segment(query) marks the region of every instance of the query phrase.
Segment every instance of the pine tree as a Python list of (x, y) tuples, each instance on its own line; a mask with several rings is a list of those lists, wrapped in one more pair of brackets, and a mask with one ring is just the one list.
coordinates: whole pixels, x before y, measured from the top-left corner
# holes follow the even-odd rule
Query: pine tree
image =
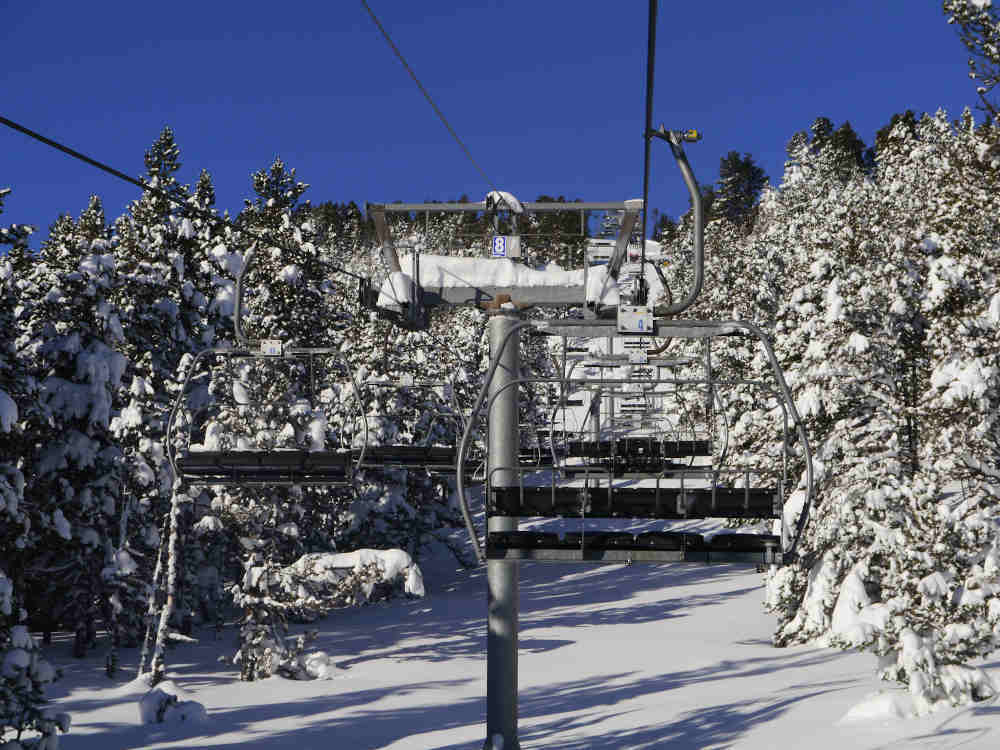
[[(31, 514), (24, 506), (25, 479), (18, 465), (24, 453), (24, 422), (35, 394), (15, 348), (15, 336), (21, 293), (19, 280), (31, 264), (28, 239), (34, 228), (17, 224), (0, 227), (0, 244), (7, 253), (0, 262), (0, 549), (4, 549), (4, 558), (0, 564), (0, 665), (0, 741), (13, 735), (8, 747), (35, 746), (39, 738), (55, 737), (58, 730), (67, 731), (70, 719), (66, 714), (53, 715), (45, 706), (45, 689), (59, 675), (44, 658), (28, 630), (24, 596), (24, 567), (31, 552)], [(4, 198), (10, 191), (3, 188), (0, 192), (0, 213)]]
[(715, 215), (726, 219), (735, 225), (742, 227), (747, 232), (752, 229), (755, 217), (755, 207), (762, 191), (767, 183), (767, 177), (763, 169), (756, 165), (751, 154), (745, 154), (741, 159), (736, 151), (732, 151), (721, 159), (714, 208)]
[[(295, 180), (295, 174), (278, 159), (267, 169), (253, 174), (254, 198), (235, 221), (238, 230), (232, 241), (246, 249), (255, 247), (256, 259), (245, 277), (243, 329), (251, 339), (280, 338), (285, 346), (338, 346), (339, 327), (329, 315), (329, 254), (314, 243), (316, 226), (310, 209), (299, 201), (307, 186)], [(242, 678), (250, 680), (271, 675), (280, 658), (271, 659), (269, 648), (283, 653), (286, 622), (296, 602), (268, 588), (277, 571), (308, 550), (307, 543), (332, 547), (332, 538), (321, 539), (330, 522), (323, 520), (345, 501), (321, 488), (278, 488), (265, 490), (247, 488), (221, 493), (212, 501), (212, 517), (219, 521), (229, 539), (239, 539), (243, 547), (243, 570), (238, 583), (231, 588), (235, 604), (244, 611), (238, 655)], [(215, 366), (212, 372), (210, 423), (204, 425), (206, 439), (219, 448), (269, 450), (285, 447), (313, 449), (317, 440), (339, 442), (341, 429), (317, 401), (308, 410), (309, 382), (303, 363), (281, 359), (265, 363), (235, 358)], [(340, 398), (329, 409), (338, 411)]]
[[(185, 204), (204, 212), (212, 210), (215, 192), (207, 173), (202, 173), (193, 196), (177, 181), (180, 153), (171, 130), (166, 127), (145, 155), (146, 182), (163, 192), (146, 192), (129, 206), (129, 214), (116, 222), (117, 254), (120, 278), (114, 297), (124, 312), (125, 338), (119, 347), (129, 362), (118, 397), (118, 415), (112, 422), (112, 430), (125, 455), (126, 475), (120, 554), (127, 554), (139, 568), (139, 574), (153, 585), (152, 600), (146, 587), (121, 590), (122, 607), (113, 639), (134, 645), (141, 638), (143, 611), (158, 606), (157, 597), (163, 595), (155, 579), (155, 563), (162, 544), (160, 529), (170, 507), (174, 479), (167, 457), (166, 429), (168, 415), (179, 386), (179, 366), (182, 358), (214, 342), (220, 312), (209, 308), (218, 286), (209, 253), (224, 231), (197, 212), (187, 212)], [(185, 613), (195, 609), (194, 569), (183, 571), (181, 592)], [(182, 543), (182, 558), (194, 565), (198, 550)], [(180, 528), (187, 529), (193, 520), (189, 509)], [(153, 630), (147, 626), (147, 642)]]
[(82, 655), (95, 638), (97, 614), (102, 611), (107, 622), (114, 607), (115, 582), (131, 574), (126, 560), (108, 559), (115, 546), (121, 498), (121, 453), (110, 433), (114, 391), (118, 386), (127, 361), (113, 349), (124, 339), (119, 311), (110, 300), (116, 280), (113, 252), (99, 199), (94, 198), (77, 223), (66, 217), (57, 222), (24, 283), (23, 299), (34, 299), (19, 319), (20, 343), (29, 377), (38, 383), (37, 411), (30, 417), (27, 429), (31, 454), (25, 459), (25, 503), (31, 514), (36, 553), (24, 571), (26, 585), (53, 619), (66, 623), (76, 631), (75, 654)]
[(982, 108), (996, 121), (1000, 116), (1000, 108), (986, 97), (1000, 81), (1000, 12), (990, 1), (972, 0), (943, 0), (942, 9), (950, 25), (957, 25), (960, 40), (972, 56), (968, 60), (970, 79), (979, 81), (976, 90), (982, 102)]
[[(0, 263), (0, 510), (4, 519), (0, 529), (0, 547), (6, 551), (5, 559), (0, 569), (7, 579), (17, 578), (23, 562), (20, 558), (27, 544), (26, 535), (30, 527), (30, 521), (23, 507), (24, 476), (18, 466), (19, 460), (24, 454), (22, 421), (35, 394), (33, 384), (28, 379), (23, 362), (17, 354), (15, 342), (21, 294), (18, 282), (31, 264), (27, 241), (33, 228), (25, 225), (10, 225), (0, 228), (0, 246), (5, 247), (6, 253)], [(0, 212), (2, 212), (4, 198), (10, 191), (4, 188), (0, 193)]]
[[(826, 294), (795, 292), (800, 299), (811, 299), (818, 316), (797, 323), (793, 331), (808, 327), (813, 341), (788, 376), (796, 383), (815, 381), (817, 388), (799, 408), (808, 413), (818, 408), (823, 420), (812, 425), (817, 445), (820, 507), (796, 562), (770, 580), (770, 606), (781, 613), (777, 643), (824, 638), (836, 645), (868, 648), (880, 656), (882, 676), (908, 684), (917, 711), (987, 698), (996, 692), (984, 674), (966, 664), (996, 647), (993, 628), (998, 620), (995, 497), (987, 487), (995, 473), (995, 449), (976, 440), (989, 434), (996, 410), (996, 374), (982, 365), (997, 355), (988, 345), (997, 339), (988, 307), (996, 272), (991, 262), (996, 226), (964, 221), (965, 216), (995, 217), (989, 144), (979, 140), (968, 113), (956, 134), (942, 113), (913, 127), (902, 118), (882, 139), (876, 182), (857, 182), (825, 208), (814, 200), (810, 207), (835, 222), (795, 243), (818, 257), (810, 271), (826, 284)], [(805, 163), (803, 186), (837, 172)], [(960, 477), (969, 481), (965, 495), (956, 500), (953, 487)], [(962, 470), (963, 465), (985, 468), (980, 483)], [(962, 203), (980, 201), (963, 213)]]

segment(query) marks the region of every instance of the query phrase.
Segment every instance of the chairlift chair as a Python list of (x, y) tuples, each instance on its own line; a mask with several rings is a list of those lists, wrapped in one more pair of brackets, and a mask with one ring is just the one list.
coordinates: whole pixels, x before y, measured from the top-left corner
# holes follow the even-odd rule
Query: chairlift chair
[[(258, 486), (293, 485), (349, 486), (363, 457), (368, 438), (358, 385), (351, 368), (336, 348), (291, 346), (279, 340), (249, 340), (242, 330), (243, 284), (256, 252), (252, 246), (237, 277), (234, 316), (236, 346), (209, 348), (198, 353), (191, 359), (168, 419), (168, 458), (176, 477), (184, 485)], [(340, 423), (335, 432), (336, 445), (330, 446), (329, 421)], [(233, 432), (233, 423), (247, 428)]]
[[(668, 521), (704, 518), (780, 519), (782, 534), (719, 533), (707, 540), (689, 532), (652, 531), (633, 534), (617, 531), (582, 532), (560, 535), (533, 530), (486, 533), (484, 559), (604, 562), (738, 562), (759, 565), (781, 564), (789, 560), (804, 523), (791, 528), (783, 520), (783, 504), (789, 489), (787, 456), (782, 452), (782, 477), (772, 486), (752, 486), (750, 471), (726, 465), (726, 428), (721, 429), (723, 445), (714, 450), (711, 437), (672, 437), (660, 435), (630, 435), (628, 430), (607, 430), (598, 437), (577, 435), (562, 441), (550, 475), (544, 478), (521, 467), (491, 466), (487, 484), (487, 517), (530, 518), (626, 519)], [(699, 388), (712, 394), (715, 407), (722, 412), (720, 391), (734, 386), (755, 387), (774, 399), (782, 415), (782, 445), (791, 445), (793, 427), (806, 451), (808, 496), (812, 493), (808, 450), (803, 430), (768, 342), (753, 325), (738, 321), (722, 324), (686, 322), (662, 325), (676, 338), (730, 335), (734, 327), (757, 337), (771, 359), (774, 383), (723, 380), (710, 373), (702, 378), (655, 377), (656, 386)], [(604, 377), (600, 382), (605, 389), (642, 384), (645, 379)], [(472, 414), (487, 413), (499, 392), (486, 399), (488, 381)], [(515, 470), (516, 480), (514, 484), (492, 481), (494, 473)], [(568, 391), (592, 383), (583, 377), (561, 383)], [(557, 382), (551, 378), (522, 378), (504, 385), (515, 388), (520, 382)], [(582, 472), (568, 462), (575, 458), (591, 462)], [(498, 359), (495, 355), (487, 381), (495, 376)], [(695, 459), (715, 459), (696, 465)], [(729, 418), (723, 417), (719, 423), (728, 426)], [(459, 501), (467, 502), (461, 487)], [(609, 390), (610, 400), (619, 396)]]

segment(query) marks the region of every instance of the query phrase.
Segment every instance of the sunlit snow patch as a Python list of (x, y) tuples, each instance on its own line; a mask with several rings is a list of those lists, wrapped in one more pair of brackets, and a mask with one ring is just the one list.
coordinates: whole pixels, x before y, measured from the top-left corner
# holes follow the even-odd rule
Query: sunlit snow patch
[(173, 682), (168, 680), (159, 683), (142, 697), (139, 702), (140, 723), (144, 724), (163, 723), (191, 723), (207, 721), (207, 712), (202, 704), (189, 699), (189, 693), (178, 686)]
[(907, 693), (901, 690), (894, 691), (880, 691), (871, 694), (848, 710), (838, 723), (849, 723), (903, 719), (915, 716), (917, 712), (912, 697)]

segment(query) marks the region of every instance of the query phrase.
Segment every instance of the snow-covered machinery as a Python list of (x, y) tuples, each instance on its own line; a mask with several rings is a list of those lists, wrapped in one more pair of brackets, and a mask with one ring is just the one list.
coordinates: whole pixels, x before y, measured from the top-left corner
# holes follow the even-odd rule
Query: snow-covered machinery
[[(443, 305), (497, 306), (515, 290), (520, 306), (584, 306), (588, 284), (594, 285), (610, 273), (617, 279), (641, 206), (642, 200), (603, 202), (522, 202), (505, 191), (490, 191), (481, 202), (368, 204), (368, 211), (374, 223), (386, 275), (381, 280), (363, 279), (359, 286), (359, 303), (390, 322), (413, 331), (428, 327), (430, 310)], [(528, 266), (530, 242), (557, 241), (584, 244), (591, 216), (608, 214), (619, 217), (618, 237), (611, 246), (616, 254), (609, 266), (588, 277), (584, 270), (549, 269), (544, 273)], [(389, 217), (399, 215), (410, 217), (410, 221), (450, 214), (469, 217), (482, 231), (468, 238), (480, 247), (473, 257), (421, 252), (419, 247), (411, 247), (409, 252), (400, 254)], [(578, 230), (547, 233), (530, 231), (532, 222), (541, 223), (555, 214), (561, 223), (580, 221)]]
[[(490, 311), (491, 365), (456, 454), (458, 498), (480, 560), (637, 561), (741, 561), (758, 565), (781, 564), (791, 558), (807, 521), (812, 495), (812, 462), (807, 437), (766, 335), (747, 321), (680, 320), (676, 317), (696, 301), (703, 281), (703, 209), (701, 195), (682, 145), (702, 138), (699, 132), (660, 129), (647, 135), (668, 142), (691, 196), (694, 220), (692, 284), (684, 297), (675, 300), (660, 269), (661, 258), (647, 258), (644, 243), (638, 253), (631, 242), (643, 201), (568, 204), (574, 208), (599, 208), (620, 213), (618, 238), (588, 252), (586, 267), (578, 271), (533, 269), (499, 252), (490, 260), (410, 255), (401, 265), (385, 216), (389, 212), (506, 210), (515, 217), (531, 211), (565, 209), (567, 204), (524, 204), (508, 194), (492, 191), (481, 204), (391, 204), (371, 206), (389, 273), (378, 297), (411, 323), (427, 320), (428, 310), (437, 304), (475, 304)], [(726, 409), (723, 391), (737, 387), (756, 391), (779, 419), (772, 431), (781, 447), (776, 466), (759, 469), (729, 461), (728, 426), (741, 416)], [(606, 342), (581, 370), (564, 362), (557, 377), (523, 373), (519, 355), (521, 331), (585, 342)], [(748, 337), (770, 365), (770, 376), (756, 381), (725, 381), (709, 365), (713, 339), (735, 336)], [(486, 529), (484, 545), (474, 526), (467, 496), (469, 452), (476, 426), (487, 421)], [(661, 529), (632, 533), (616, 530), (558, 533), (518, 528), (518, 519), (555, 517), (664, 522)], [(668, 530), (669, 521), (696, 518), (773, 519), (771, 533), (719, 533), (709, 538)], [(520, 392), (540, 387), (553, 395), (553, 420), (540, 431), (544, 438), (523, 440), (518, 420)], [(685, 362), (665, 356), (661, 339), (701, 340), (705, 348), (705, 370), (699, 375), (678, 375)], [(520, 312), (528, 307), (577, 307), (577, 316), (523, 321)], [(784, 505), (798, 482), (789, 481), (788, 455), (796, 452), (805, 472), (803, 486), (785, 518)], [(573, 409), (583, 424), (568, 430), (564, 419)], [(704, 405), (695, 415), (687, 404), (700, 402)]]
[(364, 453), (366, 425), (351, 375), (336, 349), (281, 347), (279, 342), (269, 342), (258, 347), (215, 348), (202, 351), (190, 360), (182, 387), (172, 409), (168, 426), (168, 456), (175, 474), (183, 483), (195, 485), (348, 485)]
[[(647, 135), (668, 142), (691, 197), (694, 219), (692, 284), (686, 295), (675, 301), (656, 260), (631, 242), (643, 201), (569, 204), (572, 208), (614, 210), (619, 216), (617, 239), (591, 249), (581, 272), (531, 268), (495, 250), (512, 247), (508, 241), (494, 242), (494, 259), (438, 258), (413, 252), (401, 265), (385, 215), (390, 212), (506, 210), (513, 218), (507, 232), (526, 211), (565, 210), (567, 204), (525, 204), (506, 193), (492, 191), (481, 204), (391, 204), (371, 206), (388, 272), (378, 300), (413, 325), (426, 320), (429, 309), (438, 304), (475, 304), (490, 311), (491, 365), (455, 455), (458, 495), (478, 557), (495, 560), (746, 562), (765, 566), (790, 560), (807, 520), (812, 497), (812, 461), (806, 434), (766, 335), (747, 321), (705, 321), (676, 319), (696, 301), (702, 287), (704, 218), (701, 196), (682, 145), (702, 138), (697, 131), (667, 130), (661, 126)], [(756, 391), (779, 421), (771, 431), (781, 446), (780, 455), (765, 470), (730, 461), (729, 427), (739, 416), (726, 407), (723, 392), (737, 387)], [(755, 343), (770, 366), (770, 376), (756, 381), (725, 381), (710, 366), (712, 340), (740, 335)], [(523, 373), (519, 356), (520, 331), (587, 344), (579, 361), (562, 367), (557, 376)], [(486, 529), (484, 544), (474, 526), (468, 498), (470, 451), (477, 426), (487, 422)], [(670, 522), (696, 518), (773, 519), (769, 533), (718, 533), (709, 538), (669, 529)], [(548, 426), (534, 427), (525, 441), (518, 422), (520, 392), (540, 387), (552, 395), (552, 418)], [(613, 519), (620, 527), (564, 533), (519, 528), (518, 518)], [(700, 374), (680, 374), (690, 361), (664, 355), (663, 338), (703, 341), (705, 366)], [(520, 312), (528, 307), (577, 307), (577, 317), (523, 321)], [(796, 452), (805, 472), (801, 490), (785, 518), (785, 502), (799, 483), (789, 481), (788, 454)], [(621, 518), (661, 523), (660, 528), (634, 533), (620, 531)], [(579, 423), (569, 429), (564, 419), (574, 412)]]

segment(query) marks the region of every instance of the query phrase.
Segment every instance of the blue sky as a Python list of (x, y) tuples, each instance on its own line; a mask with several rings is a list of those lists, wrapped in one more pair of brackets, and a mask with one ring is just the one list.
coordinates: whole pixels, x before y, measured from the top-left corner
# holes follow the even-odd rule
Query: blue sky
[[(452, 200), (463, 193), (480, 200), (489, 187), (459, 150), (356, 0), (284, 3), (173, 0), (167, 4), (6, 0), (1, 114), (137, 177), (143, 172), (143, 154), (166, 124), (173, 128), (182, 152), (181, 180), (193, 184), (204, 167), (213, 175), (220, 208), (236, 212), (251, 195), (250, 174), (281, 157), (309, 187), (311, 201)], [(495, 186), (530, 201), (543, 193), (587, 200), (618, 200), (641, 195), (647, 6), (646, 0), (508, 0), (504, 2), (437, 0), (369, 0), (372, 7)], [(715, 182), (720, 158), (732, 150), (751, 153), (776, 184), (780, 181), (788, 138), (823, 115), (838, 125), (848, 119), (867, 144), (894, 112), (947, 110), (953, 118), (975, 101), (964, 49), (934, 0), (869, 0), (676, 3), (660, 1), (654, 119), (670, 128), (700, 128), (706, 138), (687, 148), (697, 179)], [(59, 213), (80, 214), (92, 193), (102, 196), (109, 219), (120, 215), (139, 190), (5, 128), (0, 128), (0, 187), (12, 187), (1, 221), (35, 224), (37, 245)], [(650, 205), (675, 216), (687, 209), (687, 193), (665, 144), (656, 143)]]

